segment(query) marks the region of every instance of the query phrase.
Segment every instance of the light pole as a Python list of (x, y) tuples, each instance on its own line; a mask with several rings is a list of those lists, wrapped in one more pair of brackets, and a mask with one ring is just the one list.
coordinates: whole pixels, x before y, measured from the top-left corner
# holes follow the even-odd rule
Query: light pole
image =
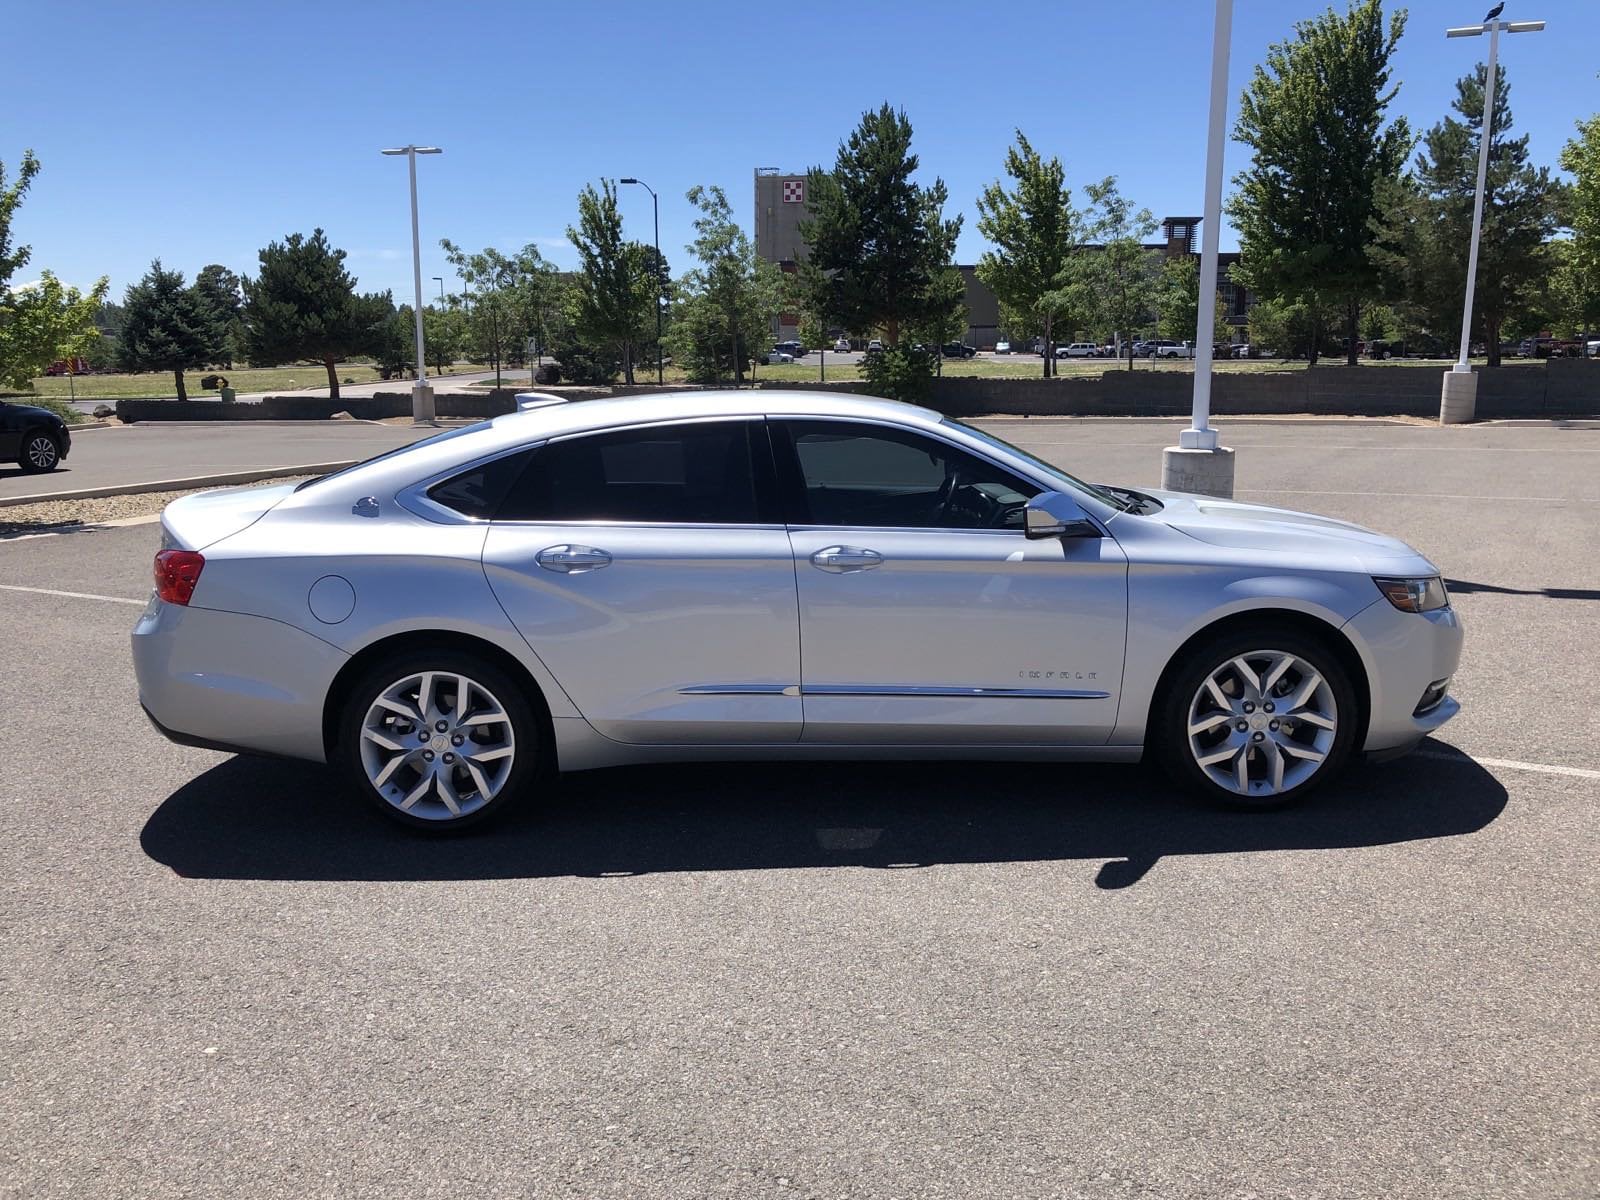
[(653, 203), (655, 259), (653, 270), (657, 286), (655, 292), (658, 370), (658, 385), (664, 384), (663, 350), (661, 342), (662, 332), (662, 309), (663, 281), (661, 277), (661, 259), (659, 247), (659, 207), (657, 194), (649, 185), (636, 178), (623, 178), (619, 182), (625, 185), (639, 185), (651, 193)]
[(433, 281), (439, 283), (440, 287), (441, 306), (445, 301), (445, 294), (444, 281), (443, 277), (432, 277)]
[(1179, 433), (1179, 445), (1163, 449), (1162, 488), (1231, 498), (1234, 486), (1234, 450), (1219, 445), (1218, 433), (1209, 423), (1215, 305), (1221, 214), (1221, 201), (1232, 8), (1232, 0), (1216, 0), (1214, 26), (1201, 259), (1199, 276), (1191, 427)]
[(413, 389), (413, 417), (415, 424), (432, 423), (435, 414), (433, 393), (427, 382), (422, 311), (422, 278), (420, 272), (420, 250), (415, 159), (418, 154), (438, 154), (442, 152), (439, 148), (408, 145), (402, 148), (385, 149), (380, 152), (388, 156), (405, 156), (408, 160), (409, 171), (415, 295), (415, 351), (417, 367), (417, 377)]
[(1447, 38), (1489, 35), (1489, 45), (1465, 294), (1458, 361), (1444, 376), (1441, 398), (1440, 423), (1446, 424), (1470, 421), (1475, 417), (1477, 379), (1468, 363), (1472, 314), (1485, 194), (1488, 157), (1492, 138), (1495, 95), (1497, 88), (1498, 37), (1501, 32), (1514, 33), (1541, 31), (1545, 21), (1504, 22), (1496, 19), (1503, 3), (1481, 25), (1446, 29)]

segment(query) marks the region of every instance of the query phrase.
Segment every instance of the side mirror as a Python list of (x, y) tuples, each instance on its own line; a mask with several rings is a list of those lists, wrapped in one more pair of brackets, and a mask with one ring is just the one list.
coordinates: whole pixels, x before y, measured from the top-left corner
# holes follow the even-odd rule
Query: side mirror
[(1026, 537), (1030, 539), (1059, 538), (1099, 538), (1101, 531), (1074, 499), (1065, 493), (1048, 491), (1037, 495), (1027, 502), (1024, 521)]

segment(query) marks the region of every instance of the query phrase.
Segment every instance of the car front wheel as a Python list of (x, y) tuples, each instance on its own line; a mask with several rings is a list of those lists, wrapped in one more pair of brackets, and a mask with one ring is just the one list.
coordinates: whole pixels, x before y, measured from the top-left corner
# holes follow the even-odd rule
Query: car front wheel
[(366, 672), (351, 688), (341, 716), (337, 758), (351, 785), (394, 821), (429, 832), (445, 832), (477, 824), (512, 803), (540, 772), (545, 756), (540, 722), (519, 685), (497, 667), (471, 654), (452, 652), (398, 654)]
[(1164, 695), (1156, 735), (1165, 765), (1179, 780), (1213, 800), (1232, 807), (1273, 808), (1293, 802), (1339, 772), (1350, 754), (1359, 718), (1355, 689), (1340, 662), (1322, 643), (1293, 629), (1228, 633), (1194, 649), (1175, 672)]
[(25, 435), (19, 460), (20, 467), (26, 473), (46, 473), (52, 471), (60, 464), (60, 447), (55, 437), (47, 431), (35, 430)]

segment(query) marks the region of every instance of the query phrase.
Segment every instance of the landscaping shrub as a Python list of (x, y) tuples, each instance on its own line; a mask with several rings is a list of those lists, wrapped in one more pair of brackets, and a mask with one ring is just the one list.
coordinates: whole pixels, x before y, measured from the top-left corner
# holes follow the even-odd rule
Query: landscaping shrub
[(924, 403), (930, 394), (935, 364), (932, 352), (916, 349), (907, 343), (899, 343), (879, 352), (870, 353), (864, 358), (861, 370), (870, 394), (911, 403)]

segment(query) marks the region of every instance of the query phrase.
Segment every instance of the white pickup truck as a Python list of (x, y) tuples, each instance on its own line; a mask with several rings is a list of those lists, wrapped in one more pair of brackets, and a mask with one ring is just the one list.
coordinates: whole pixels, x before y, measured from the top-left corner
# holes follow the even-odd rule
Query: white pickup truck
[(1151, 358), (1192, 359), (1195, 355), (1194, 345), (1189, 341), (1179, 342), (1168, 340), (1157, 340), (1146, 343), (1145, 352)]

